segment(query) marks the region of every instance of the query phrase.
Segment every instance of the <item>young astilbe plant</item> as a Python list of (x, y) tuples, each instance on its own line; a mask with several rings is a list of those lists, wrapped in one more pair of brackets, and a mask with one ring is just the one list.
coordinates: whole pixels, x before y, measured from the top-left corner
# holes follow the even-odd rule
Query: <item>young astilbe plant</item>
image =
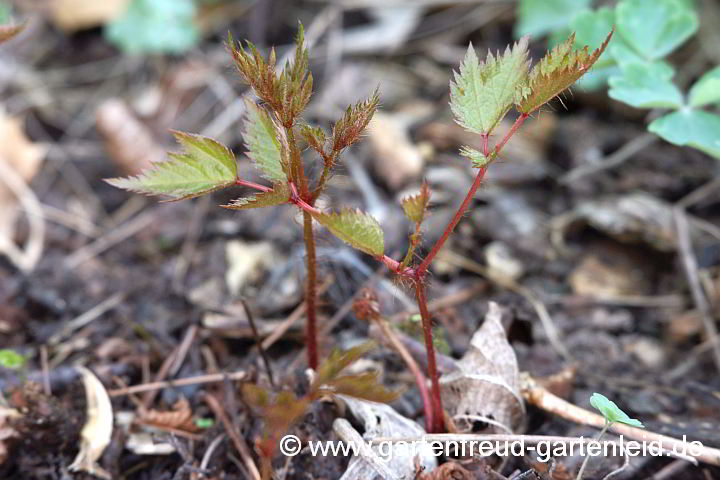
[[(294, 59), (277, 72), (274, 49), (265, 59), (249, 41), (244, 49), (229, 39), (232, 55), (241, 77), (261, 100), (261, 106), (248, 100), (244, 137), (249, 156), (261, 174), (271, 185), (262, 185), (238, 178), (236, 160), (228, 148), (209, 138), (177, 132), (175, 137), (185, 150), (137, 177), (110, 179), (112, 185), (146, 194), (167, 196), (172, 200), (191, 198), (236, 185), (255, 189), (257, 194), (238, 199), (222, 207), (239, 210), (293, 204), (302, 211), (307, 259), (306, 303), (307, 307), (306, 337), (309, 367), (317, 370), (318, 354), (316, 339), (316, 264), (313, 219), (353, 247), (377, 259), (414, 289), (422, 321), (428, 360), (428, 374), (431, 380), (430, 405), (425, 405), (426, 422), (430, 431), (439, 432), (445, 428), (426, 291), (428, 268), (467, 210), (491, 162), (497, 158), (508, 141), (530, 115), (570, 86), (590, 69), (607, 45), (613, 32), (596, 51), (574, 49), (574, 34), (548, 53), (531, 70), (528, 55), (528, 39), (524, 38), (500, 55), (489, 54), (482, 63), (471, 45), (451, 85), (451, 108), (458, 123), (482, 138), (482, 151), (463, 146), (460, 153), (469, 159), (478, 172), (459, 209), (423, 260), (416, 260), (421, 238), (421, 227), (426, 215), (430, 197), (430, 189), (425, 184), (418, 194), (404, 199), (403, 209), (415, 228), (410, 235), (407, 253), (400, 262), (385, 255), (383, 233), (378, 221), (365, 213), (352, 209), (324, 211), (314, 206), (318, 196), (324, 191), (342, 152), (360, 138), (378, 106), (379, 96), (377, 90), (369, 99), (348, 108), (329, 133), (321, 128), (307, 124), (300, 118), (312, 95), (312, 76), (308, 69), (308, 54), (300, 25)], [(306, 144), (323, 164), (322, 173), (314, 181), (306, 176), (303, 148)], [(490, 139), (496, 127), (513, 107), (518, 113), (515, 123), (503, 138), (491, 147)]]

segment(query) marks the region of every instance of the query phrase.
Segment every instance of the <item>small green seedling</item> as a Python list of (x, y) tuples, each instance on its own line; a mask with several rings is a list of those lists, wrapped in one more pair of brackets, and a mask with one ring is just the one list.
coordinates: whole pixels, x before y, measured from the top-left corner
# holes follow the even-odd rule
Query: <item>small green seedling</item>
[[(590, 399), (590, 404), (595, 408), (601, 412), (605, 420), (605, 424), (603, 428), (596, 437), (596, 441), (599, 441), (610, 427), (615, 423), (621, 423), (640, 428), (644, 428), (644, 426), (639, 420), (631, 418), (612, 401), (600, 393), (593, 393)], [(585, 469), (591, 456), (587, 455), (584, 460), (576, 476), (576, 480), (581, 480)]]
[(26, 361), (25, 357), (19, 354), (12, 350), (6, 349), (0, 349), (0, 367), (1, 367), (13, 370), (19, 370), (25, 367)]
[[(531, 69), (526, 37), (502, 53), (490, 53), (482, 62), (471, 45), (450, 86), (450, 105), (457, 123), (480, 136), (482, 149), (463, 147), (459, 152), (479, 171), (458, 210), (440, 237), (421, 261), (417, 252), (421, 239), (421, 227), (426, 215), (431, 193), (426, 184), (418, 194), (402, 200), (405, 214), (415, 228), (409, 236), (409, 247), (401, 262), (385, 255), (383, 231), (378, 222), (368, 214), (352, 209), (325, 211), (315, 206), (343, 152), (360, 138), (379, 105), (379, 95), (377, 91), (367, 100), (350, 107), (329, 131), (307, 123), (301, 117), (312, 96), (313, 77), (308, 68), (308, 51), (305, 45), (303, 29), (301, 24), (297, 35), (294, 59), (281, 70), (276, 69), (276, 55), (274, 49), (264, 58), (249, 41), (245, 49), (229, 39), (231, 53), (242, 80), (250, 86), (261, 101), (260, 105), (248, 99), (244, 138), (249, 157), (270, 187), (238, 178), (236, 158), (227, 147), (212, 139), (177, 131), (174, 136), (186, 151), (170, 155), (170, 161), (156, 164), (140, 176), (107, 180), (116, 187), (151, 195), (166, 195), (171, 201), (192, 198), (234, 186), (242, 186), (255, 190), (255, 194), (237, 199), (222, 207), (238, 210), (290, 204), (302, 211), (307, 270), (306, 295), (308, 365), (315, 370), (319, 366), (316, 336), (316, 261), (313, 222), (319, 223), (340, 239), (384, 264), (405, 283), (413, 287), (422, 321), (429, 375), (432, 386), (431, 405), (425, 405), (426, 418), (431, 418), (430, 432), (444, 431), (443, 413), (431, 320), (426, 293), (427, 273), (432, 262), (468, 209), (490, 163), (499, 156), (504, 146), (529, 117), (587, 73), (602, 54), (612, 36), (611, 31), (596, 50), (576, 49), (574, 34), (551, 50)], [(490, 141), (497, 126), (513, 108), (517, 114), (516, 122), (504, 137), (491, 146)], [(322, 167), (315, 177), (306, 166), (306, 149)]]
[(593, 393), (590, 399), (590, 404), (595, 408), (601, 412), (607, 424), (611, 425), (614, 423), (621, 423), (640, 428), (644, 428), (644, 426), (639, 420), (631, 418), (612, 401), (600, 393)]

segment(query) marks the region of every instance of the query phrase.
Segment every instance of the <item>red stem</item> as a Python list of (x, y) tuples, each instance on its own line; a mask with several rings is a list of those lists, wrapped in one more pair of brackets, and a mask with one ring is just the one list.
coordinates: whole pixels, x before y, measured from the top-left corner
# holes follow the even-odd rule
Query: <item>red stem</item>
[(316, 266), (315, 243), (312, 228), (312, 218), (309, 212), (303, 211), (304, 229), (304, 237), (306, 246), (307, 260), (307, 270), (308, 272), (306, 290), (306, 312), (307, 316), (306, 329), (306, 334), (308, 363), (310, 368), (317, 371), (318, 361), (317, 336), (316, 325)]
[(415, 285), (416, 293), (416, 297), (422, 319), (426, 351), (427, 351), (428, 369), (428, 375), (431, 380), (431, 395), (432, 409), (431, 424), (427, 433), (440, 433), (444, 432), (444, 414), (440, 392), (438, 372), (437, 372), (435, 351), (433, 342), (431, 317), (428, 309), (424, 283), (421, 281), (416, 281)]
[(245, 186), (264, 192), (268, 192), (272, 190), (272, 188), (268, 187), (252, 182), (238, 178), (236, 178), (235, 183), (235, 185), (244, 186)]
[[(495, 153), (499, 154), (502, 149), (516, 131), (521, 127), (524, 122), (530, 115), (523, 112), (516, 120), (512, 127), (507, 133), (500, 143), (496, 144), (495, 149)], [(487, 158), (487, 151), (485, 154)]]
[(479, 170), (471, 187), (462, 203), (451, 221), (447, 226), (441, 238), (436, 241), (431, 250), (420, 265), (415, 269), (416, 275), (419, 279), (423, 277), (433, 259), (438, 253), (465, 213), (476, 192), (483, 180), (487, 167), (482, 167)]

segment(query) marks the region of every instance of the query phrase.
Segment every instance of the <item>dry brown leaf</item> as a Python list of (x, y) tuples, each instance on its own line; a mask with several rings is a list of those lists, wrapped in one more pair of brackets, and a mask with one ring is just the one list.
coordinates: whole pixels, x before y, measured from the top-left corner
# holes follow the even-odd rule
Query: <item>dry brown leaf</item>
[(468, 350), (462, 359), (457, 362), (458, 369), (440, 377), (441, 392), (445, 409), (458, 427), (467, 431), (472, 430), (477, 433), (477, 429), (472, 428), (475, 422), (487, 423), (489, 432), (502, 433), (514, 432), (519, 426), (525, 414), (525, 409), (519, 388), (519, 374), (517, 361), (514, 351), (507, 340), (501, 321), (502, 311), (496, 303), (490, 301), (489, 310), (482, 326), (473, 336)]
[(100, 26), (122, 15), (127, 9), (130, 0), (106, 0), (98, 1), (76, 0), (53, 0), (49, 2), (50, 8), (50, 15), (53, 22), (58, 28), (67, 32), (71, 32), (92, 27)]
[(472, 480), (476, 478), (474, 475), (457, 462), (446, 462), (430, 472), (420, 471), (416, 474), (415, 480)]
[[(0, 252), (5, 253), (20, 268), (26, 271), (31, 270), (39, 259), (44, 235), (44, 225), (41, 220), (42, 212), (39, 202), (27, 185), (37, 172), (46, 153), (46, 147), (31, 142), (24, 134), (21, 120), (7, 116), (0, 108)], [(14, 244), (15, 223), (21, 206), (28, 211), (31, 230), (31, 235), (23, 251)]]
[(25, 27), (24, 23), (20, 24), (10, 25), (0, 25), (0, 44), (12, 38), (16, 35), (20, 33)]
[(6, 441), (10, 439), (18, 436), (18, 432), (11, 426), (9, 424), (7, 420), (14, 417), (18, 417), (20, 415), (16, 410), (0, 406), (0, 465), (7, 459), (8, 451), (8, 446)]
[(108, 99), (97, 108), (96, 115), (97, 128), (106, 140), (106, 149), (123, 174), (136, 175), (150, 167), (153, 162), (165, 161), (167, 157), (165, 150), (154, 138), (148, 127), (138, 120), (131, 110), (127, 103), (119, 99)]
[(369, 143), (373, 151), (371, 158), (373, 167), (377, 175), (394, 191), (410, 181), (415, 179), (422, 173), (425, 162), (424, 154), (419, 146), (412, 142), (409, 136), (407, 123), (403, 121), (401, 114), (391, 114), (380, 112), (376, 112), (367, 129)]
[(72, 471), (83, 471), (102, 478), (110, 479), (111, 475), (97, 464), (98, 459), (102, 456), (103, 452), (110, 443), (113, 429), (113, 412), (111, 402), (106, 390), (98, 378), (86, 368), (78, 366), (76, 368), (81, 374), (86, 393), (87, 407), (86, 415), (87, 419), (81, 433), (81, 442), (80, 449), (74, 461), (68, 468)]
[(182, 398), (175, 403), (170, 411), (165, 411), (152, 409), (140, 412), (135, 422), (139, 424), (150, 425), (162, 429), (169, 429), (183, 431), (191, 433), (197, 432), (199, 429), (195, 424), (193, 420), (193, 415), (188, 399)]

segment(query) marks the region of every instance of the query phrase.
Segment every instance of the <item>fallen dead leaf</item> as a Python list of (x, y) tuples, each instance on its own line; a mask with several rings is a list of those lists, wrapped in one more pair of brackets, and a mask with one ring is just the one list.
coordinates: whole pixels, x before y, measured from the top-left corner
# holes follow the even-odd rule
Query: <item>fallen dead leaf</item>
[(166, 411), (152, 409), (141, 411), (135, 420), (135, 423), (146, 425), (150, 425), (161, 429), (176, 430), (192, 433), (197, 432), (199, 429), (195, 424), (193, 420), (193, 413), (187, 399), (181, 397), (173, 406), (172, 410)]
[(98, 1), (76, 0), (54, 0), (49, 3), (50, 7), (50, 15), (53, 23), (62, 30), (68, 32), (72, 32), (83, 29), (100, 26), (122, 15), (127, 9), (130, 0), (106, 0)]
[[(488, 431), (496, 433), (514, 432), (520, 425), (525, 413), (525, 409), (519, 387), (519, 374), (516, 356), (506, 337), (501, 321), (502, 312), (498, 304), (490, 302), (488, 312), (481, 328), (476, 331), (471, 340), (469, 349), (461, 360), (457, 362), (458, 369), (439, 378), (444, 407), (457, 427), (465, 431)], [(488, 424), (487, 429), (480, 430), (472, 427), (479, 424)]]
[(7, 441), (18, 436), (18, 432), (13, 427), (8, 424), (8, 419), (20, 416), (20, 414), (16, 410), (0, 406), (0, 464), (1, 466), (6, 459), (9, 451)]
[[(0, 252), (5, 254), (22, 270), (29, 271), (35, 266), (41, 254), (44, 235), (44, 224), (41, 219), (42, 213), (39, 202), (28, 186), (28, 184), (38, 171), (47, 150), (45, 146), (32, 143), (23, 132), (22, 121), (13, 117), (8, 117), (0, 108)], [(30, 213), (29, 218), (31, 233), (23, 251), (14, 243), (15, 225), (21, 206)]]
[(233, 295), (237, 295), (246, 283), (255, 279), (273, 262), (274, 255), (272, 245), (268, 242), (247, 243), (238, 240), (234, 240), (227, 243), (225, 248), (226, 260), (228, 265), (225, 276), (226, 282), (229, 292)]
[(167, 159), (166, 151), (153, 137), (148, 127), (138, 120), (131, 110), (127, 103), (119, 99), (108, 99), (97, 108), (96, 115), (97, 128), (105, 139), (105, 145), (108, 152), (123, 174), (136, 175), (149, 167), (155, 162), (161, 162)]
[(102, 456), (103, 452), (110, 443), (113, 429), (113, 412), (111, 402), (106, 390), (100, 381), (94, 374), (84, 367), (78, 366), (77, 369), (81, 374), (86, 393), (87, 407), (86, 415), (87, 419), (81, 433), (81, 442), (80, 449), (74, 461), (68, 468), (72, 471), (83, 471), (103, 478), (110, 479), (111, 475), (97, 464), (98, 459)]

